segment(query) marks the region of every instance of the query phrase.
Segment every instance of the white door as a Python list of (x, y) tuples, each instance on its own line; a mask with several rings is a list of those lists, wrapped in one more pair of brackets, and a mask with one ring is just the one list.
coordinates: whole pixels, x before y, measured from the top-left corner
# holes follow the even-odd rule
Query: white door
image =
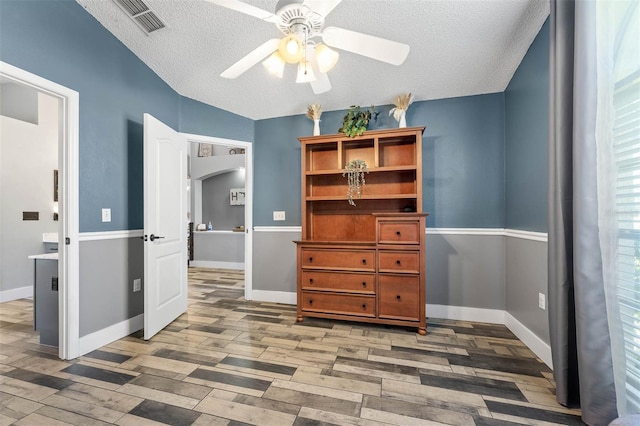
[(185, 137), (148, 114), (144, 114), (144, 284), (144, 339), (149, 339), (187, 310), (187, 153), (188, 143)]

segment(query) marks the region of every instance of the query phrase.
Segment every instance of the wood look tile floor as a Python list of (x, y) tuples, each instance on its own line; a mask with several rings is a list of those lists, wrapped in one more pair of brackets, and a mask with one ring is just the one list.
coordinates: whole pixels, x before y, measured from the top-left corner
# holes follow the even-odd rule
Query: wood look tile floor
[(0, 425), (161, 425), (440, 425), (582, 424), (577, 410), (566, 409), (556, 403), (551, 371), (504, 326), (468, 322), (428, 319), (427, 336), (419, 336), (414, 330), (337, 321), (305, 319), (302, 324), (295, 323), (295, 306), (244, 301), (243, 296), (243, 274), (237, 271), (190, 268), (189, 310), (148, 342), (138, 332), (70, 362), (57, 359), (57, 348), (39, 345), (39, 335), (32, 330), (32, 301), (24, 299), (0, 304)]

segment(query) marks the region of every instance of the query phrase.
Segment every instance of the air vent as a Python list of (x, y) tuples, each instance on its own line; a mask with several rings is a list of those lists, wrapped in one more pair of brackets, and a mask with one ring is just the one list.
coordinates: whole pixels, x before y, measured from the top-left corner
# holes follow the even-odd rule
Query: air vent
[(165, 25), (155, 13), (150, 8), (147, 4), (140, 0), (112, 0), (123, 9), (140, 28), (148, 34), (165, 27)]

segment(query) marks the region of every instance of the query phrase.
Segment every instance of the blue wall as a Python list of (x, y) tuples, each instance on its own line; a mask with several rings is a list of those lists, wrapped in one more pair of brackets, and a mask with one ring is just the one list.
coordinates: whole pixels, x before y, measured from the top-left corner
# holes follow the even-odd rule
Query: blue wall
[[(408, 126), (426, 126), (423, 136), (423, 211), (431, 213), (427, 221), (428, 227), (503, 228), (504, 222), (504, 94), (484, 95), (432, 101), (416, 102), (410, 107), (407, 116)], [(255, 143), (254, 222), (255, 226), (301, 225), (300, 174), (300, 146), (297, 137), (312, 134), (313, 123), (303, 115), (255, 121)], [(346, 112), (342, 110), (322, 113), (321, 134), (336, 133)], [(388, 116), (389, 105), (376, 107), (381, 111), (377, 122), (372, 122), (369, 129), (397, 127), (397, 123)], [(286, 222), (272, 222), (273, 210), (284, 210), (288, 213)]]
[[(18, 67), (80, 92), (79, 190), (80, 232), (137, 229), (143, 228), (142, 165), (142, 127), (143, 113), (147, 112), (177, 130), (249, 141), (253, 139), (253, 121), (178, 95), (161, 79), (79, 5), (71, 0), (28, 1), (2, 0), (0, 4), (0, 60)], [(112, 209), (112, 223), (101, 223), (101, 210), (104, 206)]]
[(506, 180), (506, 228), (542, 232), (547, 232), (548, 134), (549, 90), (549, 24), (547, 20), (529, 49), (507, 88), (505, 94), (506, 123), (505, 128)]

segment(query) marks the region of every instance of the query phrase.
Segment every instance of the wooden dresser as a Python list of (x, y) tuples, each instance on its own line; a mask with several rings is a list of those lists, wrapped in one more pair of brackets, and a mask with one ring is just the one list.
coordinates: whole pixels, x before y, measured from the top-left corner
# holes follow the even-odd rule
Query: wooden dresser
[[(416, 127), (365, 132), (361, 137), (350, 138), (342, 134), (298, 138), (302, 145), (302, 239), (297, 242), (297, 320), (302, 322), (304, 317), (317, 317), (417, 327), (419, 334), (426, 334), (425, 309), (425, 258), (424, 247), (426, 214), (422, 213), (422, 151), (421, 147), (423, 127)], [(342, 175), (346, 164), (355, 159), (364, 160), (370, 172), (366, 174), (362, 197), (354, 199), (356, 206), (351, 206), (347, 201), (347, 178)]]

